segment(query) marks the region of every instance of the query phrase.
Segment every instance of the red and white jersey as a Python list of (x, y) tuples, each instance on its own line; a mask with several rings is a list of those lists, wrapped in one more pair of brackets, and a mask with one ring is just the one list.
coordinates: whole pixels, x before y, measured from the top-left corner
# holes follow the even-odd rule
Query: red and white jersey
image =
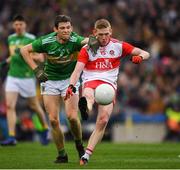
[(101, 80), (107, 82), (111, 84), (116, 88), (116, 84), (119, 71), (120, 61), (121, 58), (131, 54), (132, 51), (134, 47), (128, 43), (124, 42), (121, 42), (115, 39), (111, 38), (109, 43), (105, 46), (99, 48), (96, 55), (91, 52), (92, 51), (87, 49), (87, 45), (82, 48), (78, 56), (78, 62), (82, 62), (86, 65), (83, 71), (82, 78), (83, 84), (88, 81), (97, 80)]

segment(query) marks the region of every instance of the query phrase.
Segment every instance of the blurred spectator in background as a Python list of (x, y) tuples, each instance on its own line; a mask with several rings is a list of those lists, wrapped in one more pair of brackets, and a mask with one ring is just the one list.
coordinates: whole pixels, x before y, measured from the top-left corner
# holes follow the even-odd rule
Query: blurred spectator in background
[(8, 137), (8, 128), (6, 118), (6, 106), (4, 98), (4, 89), (0, 80), (0, 93), (1, 91), (0, 95), (1, 93), (0, 98), (0, 140), (6, 140)]
[[(10, 57), (1, 62), (11, 65), (10, 66), (7, 78), (5, 87), (6, 95), (7, 117), (9, 136), (6, 140), (2, 141), (1, 144), (3, 146), (12, 145), (16, 145), (16, 122), (17, 118), (16, 113), (16, 105), (19, 94), (20, 95), (26, 98), (27, 98), (29, 105), (30, 108), (37, 112), (37, 113), (42, 124), (44, 128), (44, 130), (42, 133), (42, 144), (47, 144), (48, 142), (47, 138), (48, 126), (45, 116), (45, 114), (36, 96), (36, 84), (32, 70), (30, 68), (25, 62), (20, 54), (20, 48), (25, 45), (31, 43), (35, 38), (35, 36), (26, 32), (26, 22), (23, 16), (21, 15), (15, 15), (13, 19), (13, 23), (12, 25), (15, 32), (15, 33), (8, 36), (8, 41)], [(39, 55), (36, 55), (37, 59), (39, 59)]]
[(178, 96), (175, 94), (171, 96), (169, 103), (167, 106), (165, 113), (166, 113), (167, 119), (166, 123), (167, 127), (167, 135), (165, 137), (165, 141), (180, 141), (180, 96)]
[(20, 141), (33, 141), (34, 139), (34, 131), (35, 133), (34, 125), (32, 119), (32, 114), (29, 110), (25, 110), (22, 112), (21, 113), (18, 118), (18, 122), (16, 127), (18, 132), (16, 136), (17, 140)]

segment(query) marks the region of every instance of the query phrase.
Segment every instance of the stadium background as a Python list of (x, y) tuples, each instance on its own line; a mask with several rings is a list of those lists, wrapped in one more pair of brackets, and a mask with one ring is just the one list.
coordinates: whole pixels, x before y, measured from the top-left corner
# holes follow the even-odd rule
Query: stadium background
[[(171, 118), (171, 114), (168, 113), (168, 108), (171, 108), (176, 114), (176, 123), (180, 122), (180, 67), (180, 17), (179, 13), (180, 5), (179, 0), (108, 0), (88, 0), (84, 1), (78, 0), (71, 1), (61, 0), (31, 0), (0, 0), (0, 62), (8, 56), (7, 39), (8, 35), (12, 33), (11, 20), (14, 14), (18, 13), (22, 14), (26, 17), (28, 26), (28, 31), (38, 36), (48, 33), (52, 31), (54, 18), (58, 14), (66, 14), (71, 16), (73, 22), (74, 30), (87, 37), (91, 32), (95, 21), (100, 18), (106, 18), (110, 20), (113, 28), (113, 36), (118, 39), (126, 41), (134, 45), (150, 52), (151, 56), (150, 60), (139, 65), (135, 65), (130, 62), (128, 58), (122, 61), (118, 83), (117, 101), (105, 135), (104, 140), (123, 141), (139, 141), (150, 142), (167, 140), (180, 141), (180, 127), (176, 128), (175, 131), (168, 126), (167, 120)], [(29, 131), (23, 131), (23, 123), (27, 118), (31, 123), (31, 111), (26, 107), (26, 103), (21, 97), (18, 103), (17, 110), (21, 124), (18, 123), (19, 131), (18, 130), (19, 140), (34, 140), (34, 126), (30, 123), (28, 127)], [(5, 77), (5, 71), (1, 72), (0, 91), (0, 113), (1, 127), (5, 120), (5, 110), (3, 86)], [(84, 137), (86, 140), (94, 126), (94, 122), (96, 117), (96, 105), (94, 109), (94, 114), (87, 123), (83, 123)], [(65, 120), (63, 109), (61, 112), (61, 119), (66, 135), (66, 139), (71, 139), (67, 127), (68, 125)], [(1, 129), (0, 137), (2, 140), (6, 133)], [(29, 138), (30, 134), (32, 138)]]

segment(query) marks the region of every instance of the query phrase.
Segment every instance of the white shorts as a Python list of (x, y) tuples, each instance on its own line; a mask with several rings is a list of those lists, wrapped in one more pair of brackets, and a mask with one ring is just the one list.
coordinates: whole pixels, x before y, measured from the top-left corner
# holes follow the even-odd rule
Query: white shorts
[[(64, 80), (60, 80), (56, 81), (52, 80), (49, 80), (43, 83), (41, 83), (41, 94), (44, 95), (61, 95), (63, 97), (66, 95), (66, 91), (69, 85), (69, 80), (71, 79), (68, 79)], [(75, 85), (76, 89), (76, 94), (79, 94), (79, 88), (80, 84), (79, 82)]]
[(26, 98), (31, 97), (37, 96), (36, 95), (36, 80), (33, 78), (19, 78), (8, 76), (6, 82), (5, 87), (5, 91), (8, 92), (18, 92), (21, 96)]

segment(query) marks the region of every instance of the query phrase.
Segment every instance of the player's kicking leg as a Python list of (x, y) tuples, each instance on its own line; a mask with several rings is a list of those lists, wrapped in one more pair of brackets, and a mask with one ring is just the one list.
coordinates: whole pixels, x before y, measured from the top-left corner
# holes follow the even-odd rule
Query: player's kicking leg
[(78, 104), (82, 119), (83, 120), (87, 120), (91, 111), (92, 111), (92, 109), (94, 102), (94, 89), (90, 88), (84, 88), (83, 91), (83, 97), (82, 97), (79, 99), (79, 103)]
[(84, 96), (80, 98), (78, 104), (81, 115), (82, 120), (88, 120), (89, 114), (89, 109), (88, 111), (86, 96), (85, 98)]

